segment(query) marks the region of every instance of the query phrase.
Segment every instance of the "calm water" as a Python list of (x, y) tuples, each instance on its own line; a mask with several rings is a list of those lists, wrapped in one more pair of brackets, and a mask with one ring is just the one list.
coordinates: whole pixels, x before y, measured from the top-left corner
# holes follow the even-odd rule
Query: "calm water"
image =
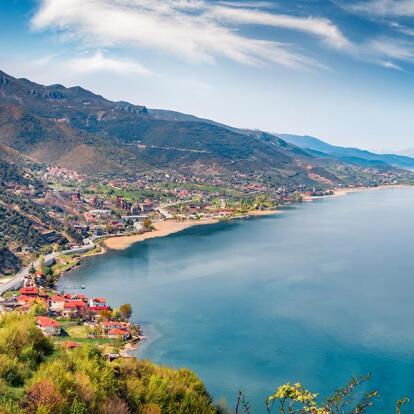
[(114, 307), (129, 301), (133, 306), (135, 320), (142, 322), (146, 333), (152, 340), (137, 355), (175, 367), (189, 367), (197, 372), (217, 401), (223, 396), (232, 406), (237, 389), (244, 389), (257, 414), (264, 412), (262, 401), (278, 385), (287, 381), (301, 381), (307, 387), (324, 395), (346, 382), (352, 375), (373, 372), (372, 384), (382, 390), (381, 412), (393, 412), (393, 401), (404, 395), (414, 396), (414, 189), (388, 189), (353, 194), (343, 197), (322, 200), (289, 209), (281, 215), (199, 227), (162, 239), (155, 239), (137, 244), (122, 252), (113, 252), (87, 260), (81, 268), (63, 278), (62, 284), (69, 292), (84, 283), (87, 293), (106, 296)]

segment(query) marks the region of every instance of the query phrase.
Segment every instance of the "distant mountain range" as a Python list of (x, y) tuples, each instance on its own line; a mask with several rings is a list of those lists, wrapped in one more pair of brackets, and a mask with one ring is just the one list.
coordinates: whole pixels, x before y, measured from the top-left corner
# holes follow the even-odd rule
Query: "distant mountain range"
[(344, 149), (333, 151), (333, 147), (321, 142), (303, 145), (304, 141), (287, 136), (280, 137), (260, 131), (242, 130), (211, 121), (172, 111), (152, 109), (126, 102), (113, 102), (80, 87), (67, 88), (59, 84), (48, 86), (39, 85), (26, 79), (17, 79), (0, 71), (0, 157), (8, 161), (12, 160), (29, 161), (70, 168), (89, 174), (115, 174), (131, 175), (156, 169), (169, 169), (184, 173), (208, 176), (233, 174), (237, 171), (248, 174), (265, 174), (272, 181), (281, 184), (330, 185), (340, 183), (365, 182), (369, 179), (361, 169), (367, 167), (390, 169), (395, 167), (414, 168), (414, 159), (395, 156), (378, 156), (355, 149)]
[[(361, 166), (370, 167), (386, 168), (388, 166), (392, 166), (407, 169), (414, 169), (414, 158), (406, 156), (391, 154), (379, 154), (356, 148), (348, 147), (344, 147), (331, 145), (319, 139), (309, 136), (302, 136), (287, 134), (276, 134), (289, 143), (310, 151), (317, 155), (327, 155), (346, 162)], [(414, 154), (414, 148), (411, 153)], [(409, 155), (409, 151), (407, 151), (407, 155)]]
[(414, 157), (414, 147), (412, 148), (408, 148), (401, 150), (397, 151), (398, 156), (399, 155), (411, 157)]

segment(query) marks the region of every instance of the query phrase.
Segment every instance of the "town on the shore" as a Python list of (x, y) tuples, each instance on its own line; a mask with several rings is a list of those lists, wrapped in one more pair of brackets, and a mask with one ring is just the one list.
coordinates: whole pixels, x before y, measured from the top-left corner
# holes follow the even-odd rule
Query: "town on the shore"
[[(250, 176), (240, 173), (225, 177), (184, 176), (173, 172), (154, 172), (133, 178), (89, 177), (76, 171), (57, 167), (48, 167), (43, 170), (32, 172), (32, 180), (7, 186), (2, 190), (15, 196), (29, 197), (47, 213), (48, 222), (37, 224), (45, 243), (39, 251), (24, 245), (11, 246), (24, 267), (19, 273), (0, 278), (0, 312), (22, 311), (36, 314), (36, 323), (45, 335), (53, 337), (61, 345), (70, 348), (81, 346), (85, 342), (93, 342), (104, 348), (109, 358), (116, 358), (125, 354), (122, 350), (129, 344), (138, 342), (143, 336), (139, 325), (130, 322), (132, 310), (128, 303), (114, 309), (101, 297), (88, 297), (81, 293), (57, 292), (57, 280), (65, 272), (78, 265), (81, 257), (103, 253), (103, 242), (108, 238), (140, 234), (153, 231), (158, 223), (166, 220), (203, 222), (208, 219), (223, 220), (247, 216), (259, 211), (273, 211), (284, 205), (316, 197), (332, 195), (334, 188), (328, 183), (320, 188), (309, 188), (304, 185), (276, 185), (271, 181), (267, 182), (265, 176), (254, 174)], [(385, 170), (376, 172), (376, 179), (368, 185), (373, 186), (398, 184), (405, 181), (404, 170)], [(347, 187), (367, 187), (366, 183), (361, 182)]]
[(36, 326), (42, 331), (45, 336), (52, 337), (57, 345), (70, 349), (76, 348), (85, 343), (92, 343), (100, 347), (110, 360), (116, 359), (122, 356), (129, 357), (125, 350), (143, 339), (140, 326), (129, 321), (133, 311), (130, 304), (124, 304), (117, 308), (112, 308), (104, 297), (89, 297), (82, 293), (70, 293), (60, 292), (55, 289), (54, 283), (48, 280), (46, 275), (51, 272), (43, 256), (38, 261), (38, 269), (32, 267), (21, 283), (21, 287), (16, 290), (10, 290), (4, 293), (0, 305), (0, 314), (15, 311), (34, 314)]

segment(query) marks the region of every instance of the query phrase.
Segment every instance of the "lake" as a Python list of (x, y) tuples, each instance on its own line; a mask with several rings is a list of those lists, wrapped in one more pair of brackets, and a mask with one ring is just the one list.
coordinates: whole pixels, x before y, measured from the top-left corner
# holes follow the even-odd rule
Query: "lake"
[(282, 214), (195, 227), (165, 238), (147, 240), (122, 251), (114, 251), (85, 260), (81, 268), (61, 278), (61, 287), (70, 292), (77, 291), (80, 285), (86, 285), (86, 294), (106, 297), (113, 307), (127, 302), (133, 304), (134, 314), (132, 319), (143, 324), (144, 333), (151, 338), (138, 352), (138, 356), (174, 367), (189, 367), (201, 377), (217, 402), (223, 397), (233, 406), (238, 389), (244, 390), (256, 413), (264, 413), (263, 401), (279, 384), (300, 381), (309, 389), (324, 396), (345, 383), (353, 375), (372, 373), (371, 385), (381, 391), (381, 399), (378, 404), (382, 411), (394, 412), (394, 400), (406, 395), (414, 396), (414, 187), (352, 193), (342, 197), (322, 199), (288, 208)]

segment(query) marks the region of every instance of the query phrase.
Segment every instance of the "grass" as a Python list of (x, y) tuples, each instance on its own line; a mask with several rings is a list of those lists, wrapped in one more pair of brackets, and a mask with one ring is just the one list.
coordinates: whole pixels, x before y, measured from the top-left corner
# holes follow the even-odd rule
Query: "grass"
[(66, 326), (65, 329), (66, 332), (70, 337), (79, 339), (84, 338), (88, 338), (88, 335), (89, 331), (87, 327), (83, 325), (74, 325), (70, 326)]
[(102, 249), (100, 245), (97, 245), (94, 249), (87, 252), (83, 254), (82, 253), (82, 257), (86, 257), (91, 256), (98, 254), (102, 252)]
[(70, 269), (74, 266), (78, 264), (79, 260), (79, 258), (74, 258), (73, 256), (67, 255), (61, 255), (55, 260), (57, 260), (56, 264), (51, 267), (52, 271), (56, 274), (64, 272)]
[(9, 290), (11, 291), (7, 291), (3, 293), (2, 297), (6, 299), (10, 299), (18, 295), (18, 291), (13, 291)]

